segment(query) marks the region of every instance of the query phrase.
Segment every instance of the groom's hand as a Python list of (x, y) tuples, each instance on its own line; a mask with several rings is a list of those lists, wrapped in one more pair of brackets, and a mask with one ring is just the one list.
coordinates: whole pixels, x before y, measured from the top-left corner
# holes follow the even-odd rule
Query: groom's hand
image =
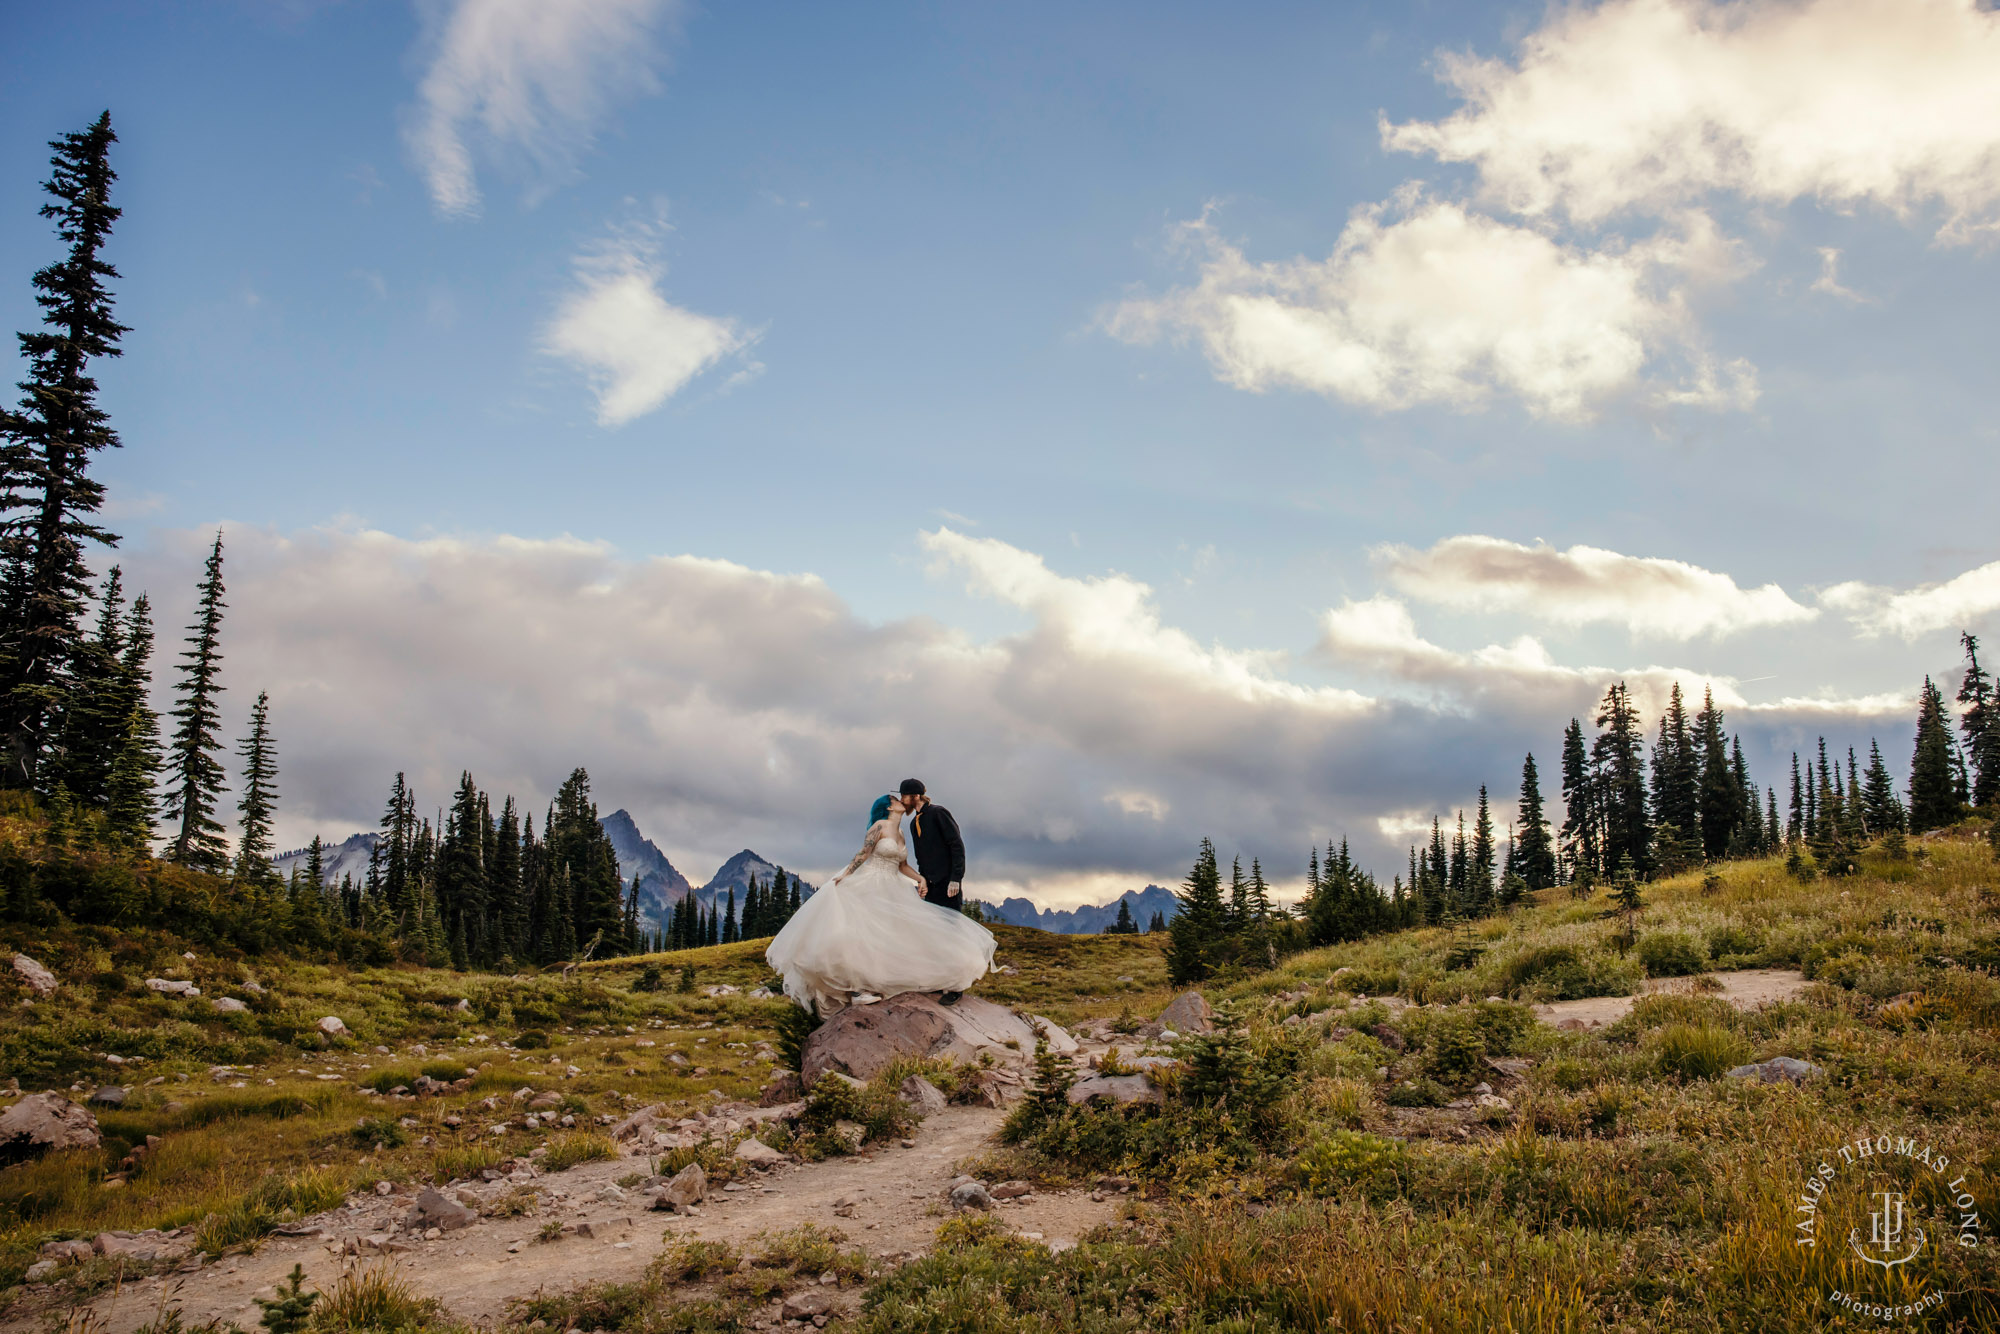
[(961, 882), (951, 882), (948, 887), (948, 897), (959, 897), (961, 894)]

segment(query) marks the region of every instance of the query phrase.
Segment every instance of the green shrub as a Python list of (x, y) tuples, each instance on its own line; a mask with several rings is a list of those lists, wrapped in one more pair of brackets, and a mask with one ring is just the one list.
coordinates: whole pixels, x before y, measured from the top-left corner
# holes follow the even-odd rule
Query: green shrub
[(1399, 1194), (1407, 1167), (1407, 1153), (1402, 1143), (1375, 1135), (1339, 1129), (1331, 1135), (1316, 1142), (1295, 1160), (1292, 1172), (1304, 1190), (1316, 1196), (1332, 1196), (1354, 1191), (1377, 1201)]
[(1414, 1080), (1406, 1080), (1391, 1087), (1384, 1096), (1384, 1100), (1389, 1106), (1406, 1108), (1429, 1107), (1441, 1107), (1450, 1101), (1451, 1094), (1442, 1086), (1429, 1078), (1419, 1078)]
[(1763, 941), (1761, 933), (1749, 927), (1731, 922), (1712, 927), (1707, 934), (1707, 946), (1710, 956), (1717, 961), (1756, 955), (1762, 949)]
[(1637, 943), (1634, 953), (1650, 977), (1676, 977), (1702, 972), (1709, 966), (1708, 952), (1703, 943), (1690, 934), (1682, 931), (1660, 931), (1643, 936)]
[(1640, 970), (1635, 962), (1610, 958), (1599, 953), (1582, 951), (1572, 945), (1547, 945), (1527, 948), (1504, 962), (1499, 969), (1500, 988), (1505, 994), (1546, 1001), (1630, 994), (1637, 988)]
[(1425, 1075), (1452, 1089), (1467, 1089), (1484, 1077), (1486, 1050), (1485, 1036), (1477, 1017), (1468, 1007), (1453, 1007), (1429, 1020), (1425, 1026), (1423, 1068)]
[(1657, 1030), (1651, 1037), (1651, 1048), (1661, 1073), (1685, 1079), (1713, 1079), (1745, 1061), (1748, 1054), (1744, 1040), (1731, 1030), (1716, 1025), (1673, 1023)]
[(554, 1136), (545, 1145), (546, 1151), (540, 1161), (544, 1171), (561, 1172), (585, 1162), (613, 1158), (618, 1153), (615, 1144), (606, 1136), (592, 1132), (573, 1132)]
[(447, 1060), (436, 1060), (426, 1063), (421, 1070), (421, 1074), (439, 1082), (455, 1082), (468, 1077), (468, 1067), (462, 1062)]
[(386, 1118), (364, 1118), (348, 1134), (351, 1141), (357, 1148), (367, 1150), (378, 1144), (391, 1149), (401, 1147), (408, 1142), (407, 1133), (393, 1120)]
[(406, 1067), (386, 1067), (370, 1072), (359, 1081), (359, 1086), (386, 1094), (397, 1088), (407, 1089), (413, 1085), (420, 1071)]
[(514, 1047), (521, 1050), (533, 1050), (545, 1048), (550, 1045), (547, 1033), (538, 1029), (529, 1029), (521, 1032), (514, 1040)]

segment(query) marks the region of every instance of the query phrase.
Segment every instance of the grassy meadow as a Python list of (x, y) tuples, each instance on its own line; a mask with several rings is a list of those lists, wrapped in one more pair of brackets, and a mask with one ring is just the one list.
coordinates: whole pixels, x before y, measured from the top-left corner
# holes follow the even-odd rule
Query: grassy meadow
[[(1800, 883), (1777, 861), (1735, 863), (1650, 885), (1630, 943), (1604, 907), (1560, 892), (1469, 928), (1411, 931), (1284, 958), (1274, 970), (1214, 978), (1201, 989), (1234, 1020), (1220, 1035), (1180, 1042), (1157, 1109), (1069, 1109), (1053, 1065), (975, 1172), (1082, 1188), (1111, 1173), (1136, 1183), (1118, 1222), (1058, 1255), (982, 1217), (949, 1220), (930, 1256), (890, 1271), (853, 1259), (867, 1331), (1798, 1330), (1883, 1327), (1826, 1302), (1826, 1291), (1889, 1291), (1831, 1241), (1867, 1219), (1827, 1213), (1828, 1243), (1808, 1251), (1792, 1243), (1798, 1185), (1837, 1145), (1885, 1133), (1933, 1144), (1990, 1216), (2000, 1186), (2000, 870), (1983, 839), (1925, 839), (1904, 862), (1871, 851), (1856, 877)], [(128, 1084), (126, 1107), (103, 1114), (104, 1149), (0, 1168), (0, 1289), (16, 1283), (42, 1241), (114, 1228), (195, 1225), (205, 1249), (251, 1246), (272, 1227), (381, 1179), (443, 1181), (533, 1150), (589, 1154), (602, 1119), (657, 1100), (697, 1107), (718, 1095), (753, 1097), (771, 1075), (785, 1003), (742, 994), (768, 980), (759, 941), (511, 977), (398, 967), (360, 968), (242, 956), (160, 932), (0, 928), (0, 947), (25, 949), (58, 973), (65, 988), (47, 1002), (0, 994), (0, 1068), (29, 1088)], [(1062, 1023), (1150, 1018), (1170, 999), (1160, 937), (1065, 937), (999, 926), (1001, 972), (980, 993)], [(572, 1319), (634, 1334), (741, 1328), (755, 1306), (761, 1258), (676, 1253), (630, 1290), (546, 1296), (519, 1321)], [(1991, 1227), (1974, 1246), (1942, 1246), (1938, 1307), (1908, 1322), (1923, 1329), (2000, 1330)], [(1607, 1028), (1563, 1032), (1533, 1021), (1530, 1002), (1635, 993), (1650, 976), (1680, 979)], [(1794, 999), (1742, 1014), (1709, 995), (1708, 972), (1753, 967), (1801, 969), (1813, 983)], [(575, 1126), (488, 1134), (479, 1102), (523, 1088), (558, 1090)], [(1827, 1073), (1798, 1086), (1722, 1078), (1734, 1064), (1781, 1055), (1812, 1061)], [(412, 1101), (366, 1092), (472, 1070), (470, 1089)], [(145, 976), (193, 979), (202, 999), (159, 998), (142, 987)], [(1934, 1205), (1943, 1180), (1909, 1168), (1912, 1208)], [(1459, 1105), (1484, 1080), (1510, 1105)], [(159, 1140), (136, 1172), (119, 1165), (148, 1135)], [(397, 1306), (404, 1328), (448, 1319)], [(351, 1033), (326, 1040), (315, 1023), (330, 1013)], [(222, 1016), (208, 1002), (227, 994), (249, 1008)]]

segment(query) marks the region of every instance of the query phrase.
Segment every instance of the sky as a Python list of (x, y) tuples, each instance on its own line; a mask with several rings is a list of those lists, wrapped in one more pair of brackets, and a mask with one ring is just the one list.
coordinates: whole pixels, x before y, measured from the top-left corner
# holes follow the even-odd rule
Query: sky
[(168, 664), (210, 540), (226, 545), (225, 719), (240, 732), (257, 691), (270, 693), (287, 846), (374, 825), (396, 771), (441, 806), (462, 772), (537, 809), (577, 765), (696, 881), (742, 846), (814, 875), (846, 861), (874, 796), (917, 774), (967, 829), (973, 892), (1063, 906), (1182, 876), (1202, 836), (1296, 889), (1310, 847), (1343, 837), (1386, 878), (1415, 829), (1491, 793), (1504, 823), (1531, 750), (1553, 804), (1560, 730), (1625, 679), (1653, 721), (1669, 687), (1713, 691), (1761, 783), (1784, 788), (1794, 748), (1880, 744), (1903, 774), (1924, 675), (1958, 683), (1961, 631), (1990, 634), (2000, 602), (1990, 324), (2000, 291), (2000, 16), (1967, 0), (1611, 0), (1598, 4), (705, 6), (666, 0), (211, 0), (177, 5), (79, 1), (12, 12), (0, 70), (0, 317), (31, 327), (30, 273), (57, 253), (39, 208), (49, 140), (110, 108), (123, 216), (110, 249), (126, 354), (98, 376), (124, 446), (101, 460), (127, 583), (154, 596)]

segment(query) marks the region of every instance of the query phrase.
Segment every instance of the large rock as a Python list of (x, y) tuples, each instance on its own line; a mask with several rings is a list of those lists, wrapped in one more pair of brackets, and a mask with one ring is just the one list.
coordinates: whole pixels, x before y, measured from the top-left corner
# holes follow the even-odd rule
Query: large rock
[(1158, 1104), (1163, 1101), (1162, 1091), (1143, 1074), (1124, 1075), (1094, 1075), (1077, 1081), (1068, 1089), (1067, 1098), (1072, 1105), (1079, 1105), (1100, 1099), (1119, 1104), (1150, 1103)]
[(690, 1164), (660, 1186), (660, 1192), (654, 1199), (652, 1208), (676, 1210), (701, 1203), (705, 1198), (707, 1191), (707, 1177), (701, 1166), (697, 1163)]
[(612, 1138), (617, 1141), (637, 1140), (644, 1142), (650, 1138), (661, 1114), (665, 1111), (665, 1104), (657, 1103), (638, 1110), (616, 1124), (611, 1131)]
[(58, 1092), (46, 1092), (26, 1097), (0, 1115), (0, 1162), (11, 1162), (56, 1150), (96, 1148), (101, 1138), (95, 1117), (85, 1109), (70, 1102)]
[(407, 1230), (421, 1231), (431, 1226), (448, 1231), (469, 1226), (477, 1221), (478, 1215), (471, 1209), (431, 1187), (427, 1187), (419, 1193), (416, 1203), (407, 1216), (404, 1225)]
[(124, 1086), (107, 1085), (98, 1087), (88, 1100), (90, 1105), (117, 1108), (124, 1106), (128, 1091)]
[(192, 981), (149, 978), (143, 984), (149, 989), (160, 994), (193, 998), (202, 995), (199, 989)]
[(248, 1008), (246, 1003), (239, 999), (231, 997), (220, 997), (212, 1000), (211, 1004), (215, 1011), (222, 1014), (241, 1013), (245, 1012)]
[(46, 997), (58, 990), (59, 982), (53, 973), (37, 961), (24, 954), (17, 953), (12, 959), (12, 967), (24, 986), (38, 997)]
[(1727, 1072), (1728, 1077), (1754, 1080), (1765, 1083), (1780, 1082), (1797, 1082), (1825, 1072), (1821, 1068), (1809, 1062), (1786, 1056), (1778, 1056), (1764, 1062), (1735, 1067)]
[(897, 1095), (902, 1102), (921, 1117), (928, 1117), (944, 1111), (948, 1104), (943, 1093), (934, 1085), (920, 1076), (914, 1074), (907, 1077), (898, 1088)]
[(786, 1155), (753, 1138), (741, 1141), (734, 1150), (733, 1157), (758, 1168), (768, 1168), (786, 1161)]
[(760, 1105), (768, 1107), (787, 1104), (802, 1098), (805, 1091), (802, 1080), (796, 1071), (785, 1071), (775, 1076), (763, 1089), (759, 1098)]
[(338, 1037), (348, 1034), (349, 1030), (342, 1020), (337, 1016), (323, 1016), (318, 1020), (316, 1026), (321, 1033), (329, 1037)]
[(1163, 1032), (1170, 1031), (1180, 1035), (1205, 1034), (1213, 1031), (1214, 1010), (1199, 992), (1191, 990), (1177, 997), (1162, 1013), (1157, 1021), (1141, 1028), (1142, 1036), (1157, 1037)]
[(1059, 1055), (1067, 1056), (1076, 1054), (1081, 1050), (1081, 1046), (1072, 1035), (1060, 1026), (1043, 1016), (1036, 1015), (1031, 1017), (1033, 1023), (1040, 1025), (1052, 1050)]
[(863, 1081), (871, 1079), (899, 1057), (940, 1058), (973, 1064), (986, 1054), (1002, 1064), (1026, 1065), (1037, 1047), (1034, 1031), (1025, 1020), (995, 1003), (968, 994), (951, 1007), (940, 1005), (933, 994), (909, 992), (866, 1006), (852, 1006), (840, 1011), (807, 1038), (802, 1065), (802, 1081), (808, 1088), (827, 1072), (838, 1072)]

